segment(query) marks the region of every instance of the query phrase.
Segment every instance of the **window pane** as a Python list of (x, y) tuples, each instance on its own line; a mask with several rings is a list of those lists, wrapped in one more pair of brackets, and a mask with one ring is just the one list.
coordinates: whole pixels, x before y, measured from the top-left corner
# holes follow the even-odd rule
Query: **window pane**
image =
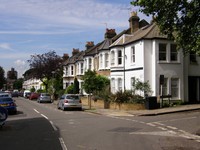
[(132, 49), (132, 62), (135, 63), (135, 46), (133, 46)]
[(122, 51), (120, 50), (118, 50), (118, 65), (122, 64)]
[(166, 61), (166, 44), (159, 44), (159, 60)]
[(179, 97), (179, 79), (177, 78), (172, 78), (171, 81), (171, 91), (172, 97)]
[(164, 83), (162, 87), (162, 95), (168, 95), (168, 89), (167, 91), (168, 87), (168, 78), (164, 78)]
[(171, 61), (177, 61), (178, 59), (177, 60), (178, 53), (176, 47), (177, 47), (176, 44), (171, 44), (170, 46), (171, 54), (170, 52), (170, 57)]

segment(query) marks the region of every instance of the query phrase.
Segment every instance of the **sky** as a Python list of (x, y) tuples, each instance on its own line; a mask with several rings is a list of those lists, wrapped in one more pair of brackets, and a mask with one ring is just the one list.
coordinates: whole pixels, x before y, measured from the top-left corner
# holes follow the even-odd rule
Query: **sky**
[(129, 28), (129, 24), (128, 20), (130, 16), (130, 11), (137, 11), (140, 19), (145, 19), (150, 22), (150, 18), (139, 12), (139, 8), (130, 5), (130, 0), (0, 0), (0, 66), (4, 69), (5, 73), (13, 68), (18, 72), (18, 77), (21, 77), (24, 72), (29, 69), (29, 65), (27, 61), (31, 58), (31, 55), (38, 54), (43, 54), (51, 51), (55, 51), (57, 55), (61, 56), (65, 53), (67, 53), (71, 56), (72, 49), (75, 48), (80, 50), (85, 50), (85, 45), (87, 41), (92, 41), (96, 44), (104, 40), (104, 35), (106, 28), (115, 29), (117, 34), (124, 30)]

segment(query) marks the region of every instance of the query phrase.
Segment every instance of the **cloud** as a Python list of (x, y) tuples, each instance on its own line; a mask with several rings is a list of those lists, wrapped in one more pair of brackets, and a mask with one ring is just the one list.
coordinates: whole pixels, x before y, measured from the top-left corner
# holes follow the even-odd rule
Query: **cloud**
[[(105, 22), (112, 27), (119, 26), (123, 27), (127, 26), (127, 20), (128, 16), (127, 11), (122, 10), (121, 8), (130, 7), (130, 3), (119, 4), (115, 3), (113, 4), (104, 2), (104, 3), (99, 2), (95, 0), (86, 0), (82, 1), (78, 0), (21, 0), (10, 1), (6, 0), (0, 0), (0, 2), (4, 4), (0, 6), (0, 12), (2, 12), (2, 16), (4, 14), (9, 14), (10, 18), (6, 18), (7, 22), (16, 22), (21, 21), (21, 25), (13, 23), (12, 26), (16, 26), (16, 28), (29, 30), (32, 29), (46, 29), (52, 27), (57, 28), (66, 28), (73, 25), (73, 28), (75, 29), (86, 27), (95, 28), (100, 27), (104, 27), (103, 22)], [(15, 15), (21, 17), (19, 21), (19, 17), (15, 21)], [(27, 21), (22, 21), (25, 20)]]
[(11, 45), (8, 43), (0, 43), (0, 49), (11, 50), (12, 50)]
[(25, 61), (21, 60), (17, 59), (19, 60), (17, 60), (13, 63), (16, 64), (18, 66), (22, 66), (26, 64)]

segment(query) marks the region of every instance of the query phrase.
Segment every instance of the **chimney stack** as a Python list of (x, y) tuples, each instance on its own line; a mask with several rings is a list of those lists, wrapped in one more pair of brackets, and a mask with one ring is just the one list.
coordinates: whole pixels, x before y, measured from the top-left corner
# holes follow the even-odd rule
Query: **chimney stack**
[(139, 28), (139, 22), (140, 18), (137, 16), (137, 12), (133, 12), (135, 11), (131, 12), (131, 17), (129, 19), (130, 24), (131, 34), (138, 30)]
[(79, 49), (77, 49), (73, 48), (72, 55), (73, 56), (79, 53)]
[(68, 60), (69, 59), (69, 55), (65, 53), (64, 55), (63, 53), (63, 58), (64, 60)]
[(106, 38), (104, 39), (109, 38), (114, 38), (112, 37), (116, 36), (116, 34), (115, 29), (108, 29), (107, 27), (106, 32), (104, 36)]
[(87, 50), (94, 46), (94, 42), (93, 41), (90, 41), (86, 42), (86, 46), (85, 44), (86, 50)]

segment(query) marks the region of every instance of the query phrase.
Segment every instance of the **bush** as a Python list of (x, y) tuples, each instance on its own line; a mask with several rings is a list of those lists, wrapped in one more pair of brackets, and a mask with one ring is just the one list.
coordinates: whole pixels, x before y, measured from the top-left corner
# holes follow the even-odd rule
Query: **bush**
[(69, 85), (71, 86), (68, 86), (65, 92), (67, 94), (73, 94), (73, 91), (74, 85)]
[(112, 101), (119, 104), (126, 103), (135, 103), (144, 104), (145, 101), (142, 96), (133, 94), (132, 91), (128, 90), (127, 90), (123, 92), (122, 91), (118, 91), (117, 93), (111, 95), (112, 99)]

